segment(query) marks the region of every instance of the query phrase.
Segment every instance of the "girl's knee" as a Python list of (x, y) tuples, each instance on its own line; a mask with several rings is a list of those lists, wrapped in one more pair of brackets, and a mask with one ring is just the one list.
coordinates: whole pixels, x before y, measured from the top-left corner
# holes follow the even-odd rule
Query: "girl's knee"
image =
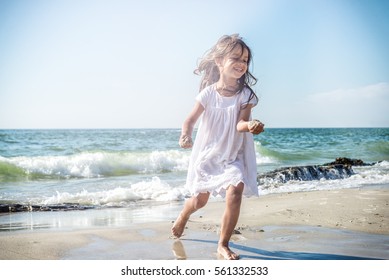
[(240, 183), (236, 186), (230, 186), (229, 190), (232, 195), (237, 196), (242, 196), (244, 188), (244, 184), (242, 183)]
[(204, 207), (207, 203), (209, 198), (209, 193), (201, 193), (195, 197), (193, 203), (194, 208), (197, 210)]
[(244, 184), (242, 183), (240, 183), (236, 186), (230, 186), (227, 193), (228, 197), (231, 202), (240, 202), (242, 198), (243, 194)]

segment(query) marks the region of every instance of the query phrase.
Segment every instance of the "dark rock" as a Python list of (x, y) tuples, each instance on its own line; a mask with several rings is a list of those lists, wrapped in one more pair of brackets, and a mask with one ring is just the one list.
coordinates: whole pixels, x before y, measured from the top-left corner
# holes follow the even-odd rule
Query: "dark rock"
[(321, 165), (303, 166), (287, 167), (279, 169), (257, 176), (257, 180), (259, 185), (285, 183), (292, 180), (297, 181), (306, 181), (326, 179), (327, 180), (342, 179), (347, 178), (355, 174), (354, 169), (353, 171), (352, 166), (358, 166), (373, 165), (366, 163), (359, 159), (337, 158), (334, 162), (328, 163)]
[(0, 213), (19, 212), (24, 212), (45, 211), (62, 211), (79, 210), (83, 210), (92, 209), (96, 207), (90, 206), (84, 206), (77, 204), (68, 204), (46, 205), (34, 205), (12, 204), (0, 204)]
[(0, 213), (10, 212), (9, 211), (9, 205), (0, 204)]
[(333, 162), (324, 164), (325, 166), (332, 165), (339, 165), (339, 164), (343, 165), (358, 166), (363, 166), (372, 165), (374, 164), (365, 163), (360, 159), (351, 159), (349, 158), (342, 157), (338, 158), (335, 158), (337, 159)]
[(341, 179), (349, 177), (354, 174), (352, 167), (348, 165), (343, 165), (337, 164), (339, 165), (317, 166), (288, 167), (269, 172), (264, 174), (257, 177), (259, 184), (263, 184), (267, 181), (272, 180), (273, 182), (284, 183), (291, 180), (300, 181), (306, 181), (326, 179)]

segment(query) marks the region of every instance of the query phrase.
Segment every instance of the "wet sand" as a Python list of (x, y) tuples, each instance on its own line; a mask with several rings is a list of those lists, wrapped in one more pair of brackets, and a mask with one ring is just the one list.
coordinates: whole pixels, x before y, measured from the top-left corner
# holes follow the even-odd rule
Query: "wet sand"
[[(330, 259), (334, 260), (349, 259), (389, 259), (389, 192), (385, 189), (345, 189), (339, 190), (276, 194), (252, 198), (244, 198), (240, 218), (232, 239), (231, 248), (241, 255), (241, 259), (292, 259), (296, 260), (317, 259)], [(48, 260), (53, 259), (92, 260), (100, 259), (119, 260), (173, 260), (178, 259), (201, 260), (215, 260), (219, 258), (216, 252), (220, 219), (224, 209), (224, 201), (212, 201), (204, 208), (194, 214), (188, 222), (184, 235), (179, 239), (172, 238), (170, 231), (174, 219), (181, 209), (181, 203), (172, 204), (158, 213), (163, 217), (151, 218), (156, 213), (144, 211), (129, 218), (123, 214), (132, 210), (121, 209), (114, 212), (110, 210), (73, 212), (73, 213), (56, 213), (55, 222), (43, 228), (32, 225), (22, 226), (20, 231), (6, 230), (6, 224), (0, 234), (0, 260)], [(29, 213), (35, 220), (46, 219), (51, 213)], [(82, 215), (82, 223), (75, 225), (70, 223), (66, 227), (66, 219), (74, 220)], [(104, 219), (105, 223), (89, 225), (87, 221)]]

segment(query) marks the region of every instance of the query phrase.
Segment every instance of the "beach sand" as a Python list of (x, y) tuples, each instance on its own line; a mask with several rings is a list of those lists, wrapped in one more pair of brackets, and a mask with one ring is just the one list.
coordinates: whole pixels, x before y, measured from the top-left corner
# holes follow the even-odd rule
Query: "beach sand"
[[(232, 249), (241, 255), (241, 259), (292, 259), (296, 260), (307, 259), (389, 259), (389, 191), (385, 189), (342, 189), (336, 190), (275, 194), (251, 198), (244, 198), (240, 218), (231, 245)], [(0, 260), (48, 260), (52, 259), (93, 260), (99, 259), (120, 260), (173, 260), (178, 259), (201, 260), (215, 260), (219, 258), (216, 252), (221, 217), (224, 209), (224, 201), (211, 201), (205, 207), (194, 214), (188, 222), (184, 235), (179, 239), (172, 238), (170, 231), (174, 218), (180, 211), (182, 203), (171, 203), (170, 212), (164, 219), (140, 221), (121, 226), (67, 227), (12, 231), (4, 231), (0, 233)], [(87, 217), (90, 210), (86, 210), (81, 213)], [(30, 213), (36, 215), (45, 215), (49, 213)]]

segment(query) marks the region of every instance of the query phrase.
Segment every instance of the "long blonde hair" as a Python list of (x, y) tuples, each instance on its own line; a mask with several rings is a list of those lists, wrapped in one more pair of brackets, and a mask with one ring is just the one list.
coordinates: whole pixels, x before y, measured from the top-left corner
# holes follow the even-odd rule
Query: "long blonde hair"
[(252, 53), (250, 49), (239, 35), (240, 34), (234, 34), (230, 35), (226, 35), (222, 36), (212, 48), (208, 50), (200, 60), (197, 69), (195, 69), (194, 73), (202, 76), (200, 84), (200, 91), (206, 87), (215, 83), (220, 79), (220, 74), (218, 66), (216, 64), (216, 59), (223, 58), (232, 52), (235, 47), (239, 45), (242, 47), (242, 51), (247, 48), (248, 54), (248, 59), (247, 63), (248, 69), (244, 75), (238, 80), (239, 87), (238, 89), (238, 93), (242, 91), (244, 87), (248, 88), (251, 92), (250, 97), (247, 103), (254, 98), (258, 99), (251, 87), (256, 84), (257, 80), (250, 72), (249, 69), (250, 62), (252, 61)]

